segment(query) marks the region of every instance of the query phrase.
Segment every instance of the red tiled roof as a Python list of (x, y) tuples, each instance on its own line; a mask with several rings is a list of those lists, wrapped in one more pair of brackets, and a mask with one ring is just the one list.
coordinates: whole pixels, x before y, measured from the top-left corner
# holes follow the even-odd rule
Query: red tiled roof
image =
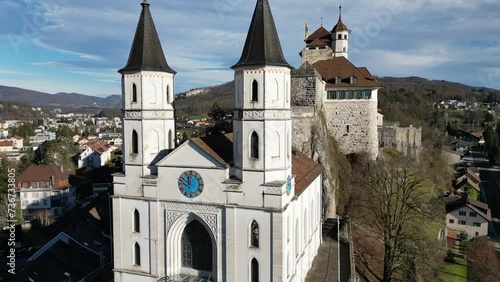
[(68, 181), (69, 177), (69, 173), (62, 171), (60, 166), (54, 165), (43, 165), (39, 166), (35, 165), (31, 165), (21, 174), (16, 178), (16, 182), (29, 182), (46, 181), (50, 181), (52, 176), (54, 182), (62, 182), (66, 184), (62, 185), (55, 185), (54, 189), (63, 189), (69, 187)]
[(17, 140), (20, 140), (25, 139), (17, 135), (13, 135), (15, 136), (11, 137)]
[[(380, 87), (380, 85), (371, 74), (365, 67), (359, 68), (355, 66), (348, 60), (342, 56), (326, 60), (319, 61), (314, 64), (314, 68), (318, 71), (327, 84), (326, 87), (340, 87), (338, 86), (347, 87)], [(356, 77), (356, 83), (352, 84), (349, 82), (342, 81), (340, 84), (333, 84), (336, 77), (346, 80), (353, 76)]]
[(331, 33), (326, 30), (322, 25), (320, 28), (319, 28), (310, 35), (307, 37), (306, 42), (308, 44), (318, 39), (325, 39), (329, 40), (331, 36)]
[(459, 198), (452, 196), (445, 198), (446, 212), (449, 213), (455, 210), (459, 209), (463, 207), (468, 207), (487, 220), (491, 222), (491, 211), (488, 206), (488, 205), (479, 201), (475, 200), (471, 198), (467, 195)]
[(328, 45), (328, 41), (326, 40), (320, 39), (316, 39), (311, 42), (312, 43), (307, 44), (307, 47), (311, 47), (326, 46)]
[(323, 172), (323, 167), (302, 153), (295, 150), (293, 155), (292, 153), (292, 172), (295, 176), (295, 195), (298, 196)]
[[(232, 163), (233, 159), (233, 133), (222, 135), (212, 135), (200, 138), (191, 138), (190, 141), (196, 144), (196, 145), (223, 165), (228, 166)], [(315, 162), (304, 154), (295, 150), (292, 159), (292, 172), (295, 176), (295, 195), (299, 195), (321, 174), (323, 170), (322, 166)]]
[(93, 151), (100, 155), (107, 151), (107, 149), (108, 151), (110, 146), (105, 142), (100, 140), (96, 142), (91, 145), (90, 146)]
[(342, 21), (341, 17), (339, 17), (338, 23), (333, 27), (332, 32), (333, 34), (333, 32), (342, 31), (348, 31), (349, 29), (347, 27)]
[(4, 140), (0, 141), (0, 146), (13, 146), (13, 141), (11, 140)]

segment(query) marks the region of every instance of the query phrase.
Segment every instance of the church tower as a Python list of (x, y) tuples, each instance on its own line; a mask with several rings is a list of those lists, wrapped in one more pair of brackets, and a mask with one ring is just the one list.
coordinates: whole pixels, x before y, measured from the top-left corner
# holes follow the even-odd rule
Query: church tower
[(140, 16), (127, 65), (119, 71), (122, 75), (122, 88), (124, 117), (123, 122), (123, 146), (124, 172), (127, 177), (142, 177), (157, 174), (154, 163), (169, 150), (175, 149), (175, 127), (174, 110), (172, 104), (174, 100), (174, 79), (175, 71), (171, 69), (167, 63), (152, 17), (147, 0), (142, 3), (142, 12)]
[(291, 122), (290, 99), (290, 73), (291, 67), (284, 58), (268, 0), (258, 0), (256, 6), (240, 60), (232, 67), (235, 72), (235, 110), (233, 122), (234, 142), (233, 148), (234, 164), (230, 174), (244, 182), (251, 181), (261, 185), (273, 182), (284, 182), (291, 174)]
[(333, 28), (331, 32), (332, 41), (332, 48), (334, 53), (334, 57), (340, 57), (342, 56), (348, 59), (348, 44), (349, 30), (346, 25), (342, 21), (342, 8), (343, 7), (339, 6), (339, 18), (337, 24)]

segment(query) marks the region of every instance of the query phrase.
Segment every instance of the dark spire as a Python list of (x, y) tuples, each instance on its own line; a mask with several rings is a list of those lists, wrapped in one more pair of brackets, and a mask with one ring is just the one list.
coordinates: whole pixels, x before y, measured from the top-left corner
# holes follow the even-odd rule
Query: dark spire
[(151, 5), (145, 0), (141, 4), (142, 8), (142, 12), (140, 16), (127, 65), (123, 69), (119, 70), (120, 74), (126, 71), (138, 71), (142, 70), (151, 71), (161, 71), (175, 74), (175, 71), (168, 66), (153, 20), (149, 7)]
[(249, 65), (252, 66), (262, 65), (283, 66), (292, 68), (286, 61), (283, 55), (277, 31), (274, 22), (268, 0), (257, 0), (256, 6), (250, 26), (242, 54), (240, 60), (232, 68)]
[(346, 25), (342, 22), (342, 17), (341, 19), (342, 13), (342, 8), (340, 4), (339, 9), (339, 18), (338, 22), (333, 28), (331, 32), (333, 33), (333, 32), (349, 30)]

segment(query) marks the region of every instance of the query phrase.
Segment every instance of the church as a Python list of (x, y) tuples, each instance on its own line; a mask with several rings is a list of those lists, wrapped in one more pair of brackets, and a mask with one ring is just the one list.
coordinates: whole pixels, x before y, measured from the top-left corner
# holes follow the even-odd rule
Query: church
[(257, 0), (240, 60), (233, 66), (235, 82), (235, 95), (233, 133), (191, 139), (179, 146), (175, 142), (174, 89), (175, 72), (167, 63), (153, 20), (149, 2), (142, 2), (142, 10), (127, 64), (121, 69), (123, 104), (123, 173), (114, 174), (113, 226), (114, 279), (118, 282), (164, 281), (304, 281), (321, 242), (322, 167), (311, 159), (293, 148), (292, 144), (291, 67), (284, 58), (268, 0)]

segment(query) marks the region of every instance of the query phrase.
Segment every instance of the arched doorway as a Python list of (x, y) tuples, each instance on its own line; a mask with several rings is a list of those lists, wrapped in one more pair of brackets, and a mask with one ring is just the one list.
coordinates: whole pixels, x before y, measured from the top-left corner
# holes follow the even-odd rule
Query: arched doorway
[(181, 266), (184, 268), (192, 269), (200, 271), (205, 271), (212, 272), (212, 240), (206, 228), (197, 220), (192, 220), (185, 228), (181, 238)]

